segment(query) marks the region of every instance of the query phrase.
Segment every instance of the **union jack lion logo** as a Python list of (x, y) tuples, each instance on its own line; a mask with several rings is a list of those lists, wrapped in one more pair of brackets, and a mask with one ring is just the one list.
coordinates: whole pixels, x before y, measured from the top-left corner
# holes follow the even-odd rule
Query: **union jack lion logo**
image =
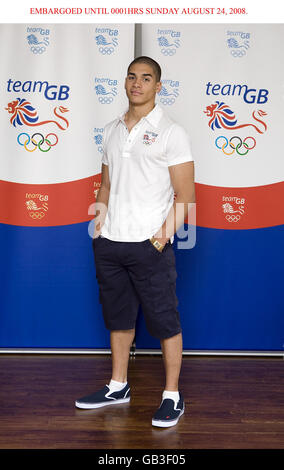
[[(24, 124), (28, 126), (37, 126), (45, 124), (52, 123), (56, 124), (61, 130), (65, 130), (68, 128), (69, 124), (68, 120), (61, 115), (57, 113), (57, 107), (55, 107), (53, 111), (55, 116), (59, 118), (65, 122), (65, 126), (54, 120), (50, 120), (38, 122), (39, 118), (37, 112), (30, 102), (25, 99), (18, 98), (10, 103), (8, 103), (8, 107), (5, 108), (11, 116), (10, 121), (13, 126), (16, 127), (16, 125), (22, 126)], [(68, 112), (69, 110), (63, 106), (59, 106), (58, 110), (62, 113)]]
[(255, 121), (259, 122), (263, 126), (263, 130), (258, 126), (252, 123), (248, 124), (237, 125), (237, 120), (235, 115), (228, 105), (223, 102), (216, 101), (215, 104), (206, 107), (206, 109), (204, 112), (210, 119), (208, 123), (209, 126), (212, 130), (224, 128), (229, 130), (233, 129), (237, 129), (245, 127), (252, 126), (258, 133), (263, 134), (267, 130), (267, 126), (264, 121), (256, 117), (256, 113), (260, 118), (268, 114), (261, 110), (253, 111), (252, 116)]

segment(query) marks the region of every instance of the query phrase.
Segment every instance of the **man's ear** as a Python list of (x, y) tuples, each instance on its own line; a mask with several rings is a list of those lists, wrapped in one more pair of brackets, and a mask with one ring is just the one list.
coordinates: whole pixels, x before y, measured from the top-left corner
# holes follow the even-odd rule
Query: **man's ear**
[(156, 92), (159, 93), (160, 92), (162, 87), (162, 83), (161, 82), (157, 82), (156, 87)]

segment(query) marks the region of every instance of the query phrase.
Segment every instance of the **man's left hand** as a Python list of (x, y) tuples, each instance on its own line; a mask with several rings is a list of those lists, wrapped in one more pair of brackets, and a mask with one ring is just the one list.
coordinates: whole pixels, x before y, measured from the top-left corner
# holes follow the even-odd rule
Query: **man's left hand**
[[(163, 249), (166, 244), (168, 240), (168, 239), (156, 237), (157, 236), (153, 236), (154, 240), (156, 240), (163, 246), (162, 251)], [(161, 251), (157, 249), (159, 248), (154, 247), (159, 251)]]

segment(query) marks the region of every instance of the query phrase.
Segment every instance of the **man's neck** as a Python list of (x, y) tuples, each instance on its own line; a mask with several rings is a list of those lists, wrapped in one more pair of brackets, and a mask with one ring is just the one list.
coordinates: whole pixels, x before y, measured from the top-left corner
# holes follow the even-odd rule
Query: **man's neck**
[(143, 106), (136, 106), (129, 103), (129, 108), (124, 117), (125, 122), (128, 126), (129, 123), (131, 127), (136, 123), (140, 121), (141, 118), (146, 116), (153, 110), (155, 106), (155, 102), (151, 103), (150, 103)]

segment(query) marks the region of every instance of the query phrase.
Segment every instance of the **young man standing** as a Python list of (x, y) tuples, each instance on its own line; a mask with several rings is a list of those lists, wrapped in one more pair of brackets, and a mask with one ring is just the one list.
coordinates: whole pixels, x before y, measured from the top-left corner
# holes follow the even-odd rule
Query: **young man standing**
[(129, 65), (125, 82), (125, 88), (129, 103), (128, 110), (105, 127), (101, 185), (96, 202), (95, 231), (93, 245), (99, 291), (105, 323), (110, 332), (112, 359), (112, 379), (103, 389), (77, 400), (76, 407), (90, 409), (112, 404), (124, 403), (130, 400), (130, 389), (127, 379), (129, 352), (134, 338), (136, 317), (140, 303), (149, 333), (160, 340), (165, 368), (166, 381), (161, 404), (152, 419), (152, 426), (167, 427), (175, 425), (184, 411), (184, 399), (178, 387), (182, 358), (182, 335), (179, 314), (177, 310), (175, 256), (172, 246), (174, 235), (187, 216), (190, 204), (195, 202), (194, 179), (194, 166), (187, 134), (181, 126), (173, 122), (155, 102), (156, 95), (161, 89), (161, 70), (159, 64), (151, 58), (142, 56), (136, 59)]

